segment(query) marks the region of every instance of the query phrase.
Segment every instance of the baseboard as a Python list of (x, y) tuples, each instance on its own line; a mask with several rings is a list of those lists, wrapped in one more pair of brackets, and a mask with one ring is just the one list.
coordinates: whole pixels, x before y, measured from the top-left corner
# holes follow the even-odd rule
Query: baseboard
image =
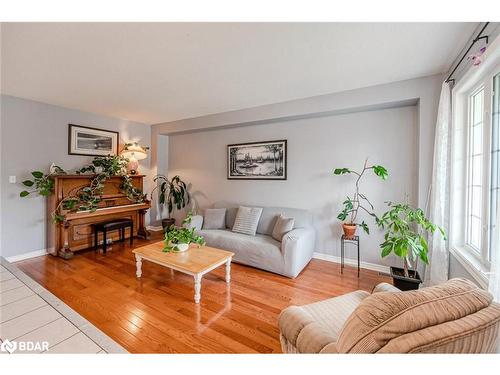
[[(367, 262), (360, 261), (360, 268), (362, 268), (379, 272), (388, 274), (390, 271), (388, 266), (381, 265)], [(327, 261), (341, 264), (341, 257), (315, 252), (313, 254), (313, 258)], [(344, 264), (357, 267), (357, 259), (344, 258)]]
[(146, 229), (152, 231), (162, 231), (163, 229), (163, 227), (161, 226), (147, 226)]
[(32, 251), (30, 252), (5, 258), (8, 262), (12, 263), (36, 257), (47, 255), (48, 253), (47, 249), (44, 249), (40, 250)]

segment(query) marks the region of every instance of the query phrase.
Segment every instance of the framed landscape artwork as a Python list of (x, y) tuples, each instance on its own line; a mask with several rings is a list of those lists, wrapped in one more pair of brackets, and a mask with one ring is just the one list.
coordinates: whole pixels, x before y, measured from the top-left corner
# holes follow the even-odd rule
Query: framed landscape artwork
[(258, 142), (227, 145), (227, 178), (237, 180), (287, 180), (287, 140), (280, 140), (274, 141)]
[(69, 124), (68, 137), (68, 154), (73, 155), (101, 156), (114, 155), (118, 154), (119, 133), (118, 132), (83, 126), (71, 124)]

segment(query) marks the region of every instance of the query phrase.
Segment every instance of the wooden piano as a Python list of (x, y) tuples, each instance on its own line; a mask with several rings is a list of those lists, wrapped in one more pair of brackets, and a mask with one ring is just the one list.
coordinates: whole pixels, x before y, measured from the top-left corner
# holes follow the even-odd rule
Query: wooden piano
[[(122, 180), (121, 176), (111, 177), (104, 182), (103, 197), (96, 211), (65, 212), (65, 219), (62, 223), (54, 224), (52, 218), (52, 214), (63, 198), (74, 195), (76, 191), (89, 185), (94, 175), (60, 175), (54, 176), (54, 193), (48, 199), (47, 247), (51, 255), (59, 255), (67, 258), (76, 251), (93, 247), (93, 224), (105, 221), (121, 218), (127, 218), (134, 221), (134, 233), (130, 233), (130, 229), (126, 229), (125, 237), (136, 236), (147, 239), (148, 233), (145, 227), (145, 215), (150, 206), (150, 201), (145, 201), (141, 203), (132, 203), (120, 189), (120, 185)], [(143, 184), (144, 174), (131, 176), (133, 185), (143, 191)], [(119, 240), (119, 232), (109, 232), (108, 238)], [(103, 238), (99, 236), (99, 244)]]

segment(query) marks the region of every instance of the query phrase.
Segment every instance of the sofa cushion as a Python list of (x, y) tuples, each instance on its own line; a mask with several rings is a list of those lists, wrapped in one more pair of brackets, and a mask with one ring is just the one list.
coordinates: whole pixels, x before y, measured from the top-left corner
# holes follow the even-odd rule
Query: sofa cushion
[(352, 314), (343, 327), (336, 346), (340, 353), (374, 353), (380, 351), (392, 340), (409, 333), (424, 330), (429, 327), (436, 326), (452, 321), (458, 320), (488, 307), (492, 300), (491, 296), (466, 279), (453, 279), (440, 285), (407, 292), (381, 292), (373, 294), (365, 299)]
[(277, 219), (274, 227), (272, 232), (272, 236), (275, 240), (280, 241), (281, 241), (283, 236), (287, 233), (293, 229), (294, 223), (294, 219), (292, 218), (285, 217), (281, 214)]
[[(282, 214), (285, 216), (294, 218), (294, 225), (293, 229), (312, 227), (313, 223), (313, 216), (309, 211), (302, 209), (279, 207), (264, 207), (259, 222), (257, 229), (257, 233), (262, 234), (271, 235), (278, 216)], [(226, 228), (232, 228), (235, 220), (239, 205), (238, 204), (221, 201), (214, 203), (213, 208), (226, 208)], [(248, 207), (254, 207), (250, 205), (245, 205)]]
[(233, 232), (229, 230), (201, 230), (196, 233), (203, 236), (207, 245), (226, 250), (231, 251), (235, 253), (233, 260), (237, 262), (278, 273), (284, 271), (284, 260), (281, 253), (280, 246), (280, 242), (276, 241), (272, 237), (258, 234), (254, 236)]
[(240, 206), (238, 210), (237, 214), (232, 230), (234, 232), (241, 233), (249, 235), (255, 235), (261, 214), (262, 214), (262, 208)]
[(225, 224), (226, 208), (219, 208), (217, 209), (206, 209), (204, 213), (203, 225), (203, 229), (225, 229)]
[(300, 228), (306, 228), (312, 226), (312, 215), (307, 210), (291, 208), (277, 207), (264, 207), (259, 223), (257, 230), (257, 233), (271, 235), (278, 217), (281, 215), (288, 217), (294, 218), (294, 224), (293, 229)]

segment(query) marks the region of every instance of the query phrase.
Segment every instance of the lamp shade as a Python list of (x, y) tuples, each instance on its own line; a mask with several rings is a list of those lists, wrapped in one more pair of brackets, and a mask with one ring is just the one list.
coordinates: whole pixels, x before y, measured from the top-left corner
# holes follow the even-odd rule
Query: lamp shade
[(147, 153), (144, 147), (141, 146), (136, 143), (132, 143), (134, 144), (127, 144), (121, 153), (121, 157), (122, 156), (128, 159), (142, 160), (146, 158), (147, 158)]

